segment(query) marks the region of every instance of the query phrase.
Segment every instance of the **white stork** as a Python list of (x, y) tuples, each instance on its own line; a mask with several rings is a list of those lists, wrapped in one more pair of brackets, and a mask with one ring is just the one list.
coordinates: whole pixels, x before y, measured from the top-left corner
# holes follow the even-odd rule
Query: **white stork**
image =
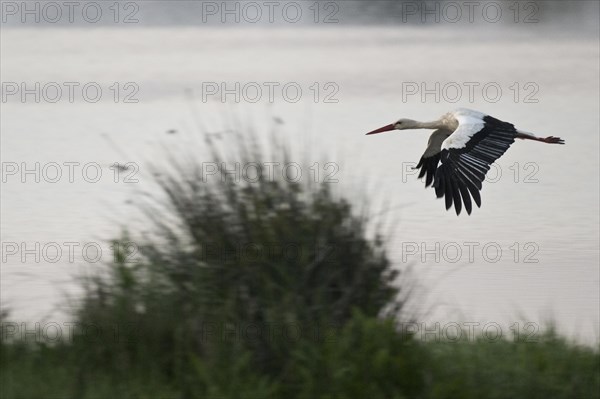
[(395, 130), (418, 129), (436, 129), (430, 136), (427, 147), (416, 168), (420, 168), (419, 178), (426, 177), (425, 188), (433, 184), (438, 199), (444, 196), (447, 210), (454, 204), (457, 215), (461, 212), (463, 202), (468, 215), (472, 209), (471, 196), (479, 208), (481, 204), (480, 192), (486, 173), (490, 170), (490, 165), (503, 155), (515, 139), (533, 140), (553, 144), (564, 144), (564, 140), (552, 136), (541, 138), (529, 133), (516, 129), (513, 125), (477, 111), (462, 108), (444, 115), (439, 120), (428, 122), (420, 122), (409, 119), (402, 119), (366, 134), (370, 135)]

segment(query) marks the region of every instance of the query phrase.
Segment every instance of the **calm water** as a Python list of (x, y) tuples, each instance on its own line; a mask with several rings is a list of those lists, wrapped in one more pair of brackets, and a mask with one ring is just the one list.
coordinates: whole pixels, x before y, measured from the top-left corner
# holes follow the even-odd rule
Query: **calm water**
[[(73, 103), (63, 99), (56, 103), (8, 100), (2, 104), (2, 162), (28, 165), (71, 162), (99, 164), (103, 173), (97, 184), (84, 181), (79, 165), (70, 184), (65, 165), (59, 183), (35, 182), (33, 176), (8, 176), (1, 193), (3, 258), (1, 277), (1, 303), (11, 308), (14, 320), (59, 319), (64, 296), (79, 292), (73, 278), (81, 271), (82, 245), (115, 237), (123, 224), (144, 228), (135, 210), (141, 192), (154, 190), (145, 162), (164, 158), (163, 148), (190, 148), (200, 119), (210, 130), (221, 131), (223, 115), (231, 111), (259, 128), (280, 117), (276, 132), (300, 148), (311, 148), (310, 161), (338, 163), (339, 190), (358, 200), (359, 189), (377, 205), (388, 199), (396, 225), (390, 252), (400, 267), (411, 265), (425, 292), (417, 301), (427, 321), (500, 323), (557, 321), (561, 330), (586, 341), (599, 338), (599, 156), (599, 53), (597, 26), (591, 30), (553, 33), (546, 28), (489, 31), (483, 30), (410, 27), (364, 27), (248, 29), (145, 27), (127, 30), (104, 28), (2, 29), (2, 82), (98, 82), (103, 89), (103, 99), (95, 104), (82, 101), (79, 90)], [(555, 146), (518, 141), (498, 163), (493, 180), (483, 186), (483, 208), (457, 218), (409, 171), (425, 149), (427, 131), (406, 131), (366, 138), (363, 133), (402, 117), (429, 121), (458, 106), (477, 109), (541, 135), (562, 136), (568, 145)], [(287, 102), (277, 91), (273, 102), (222, 104), (217, 100), (202, 101), (203, 82), (278, 82), (299, 84), (304, 94), (298, 103)], [(32, 254), (23, 262), (19, 255), (8, 255), (6, 243), (46, 244), (48, 251), (37, 264)], [(134, 82), (138, 103), (113, 103), (114, 83)], [(139, 163), (138, 183), (124, 184), (125, 172), (114, 182), (113, 162)], [(431, 94), (422, 101), (419, 93), (402, 99), (408, 87), (435, 87), (436, 81), (447, 90), (438, 101)], [(47, 260), (55, 253), (47, 244), (55, 242), (62, 248), (62, 256), (55, 264)], [(74, 261), (69, 261), (66, 242), (78, 242)], [(444, 101), (456, 97), (455, 86), (464, 89), (458, 102)], [(470, 102), (467, 83), (478, 84)], [(494, 102), (494, 87), (501, 87), (502, 95)], [(323, 102), (329, 93), (338, 103)], [(317, 103), (314, 99), (316, 82), (320, 91)], [(481, 91), (484, 85), (493, 86), (486, 95)], [(103, 261), (111, 250), (104, 244)], [(121, 96), (133, 92), (121, 86)]]

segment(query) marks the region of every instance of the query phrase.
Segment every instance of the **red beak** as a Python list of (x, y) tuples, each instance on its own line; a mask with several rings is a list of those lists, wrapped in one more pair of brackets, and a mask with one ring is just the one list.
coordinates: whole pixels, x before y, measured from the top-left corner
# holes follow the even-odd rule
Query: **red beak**
[(395, 128), (393, 124), (389, 124), (391, 125), (387, 125), (380, 128), (372, 131), (366, 134), (367, 135), (375, 134), (390, 131), (395, 129)]

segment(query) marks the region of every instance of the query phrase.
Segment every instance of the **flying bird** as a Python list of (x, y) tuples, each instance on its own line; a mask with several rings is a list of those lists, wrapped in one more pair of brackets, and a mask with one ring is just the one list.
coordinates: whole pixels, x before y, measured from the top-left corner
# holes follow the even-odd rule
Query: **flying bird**
[(552, 144), (565, 144), (563, 139), (551, 136), (543, 138), (515, 128), (514, 125), (477, 111), (461, 108), (443, 115), (439, 120), (429, 122), (420, 122), (409, 119), (401, 119), (396, 122), (367, 133), (369, 135), (396, 130), (419, 129), (435, 129), (429, 139), (427, 147), (415, 169), (420, 169), (418, 177), (425, 178), (425, 187), (432, 185), (438, 198), (445, 197), (445, 205), (447, 210), (454, 206), (457, 216), (461, 212), (463, 203), (468, 215), (472, 210), (472, 198), (479, 208), (481, 204), (480, 189), (491, 164), (501, 157), (516, 139), (531, 140)]

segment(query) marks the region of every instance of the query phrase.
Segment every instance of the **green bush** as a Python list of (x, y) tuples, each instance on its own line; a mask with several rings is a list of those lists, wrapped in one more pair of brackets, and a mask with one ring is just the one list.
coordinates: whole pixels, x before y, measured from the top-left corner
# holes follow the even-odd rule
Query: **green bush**
[(172, 158), (169, 171), (159, 170), (158, 181), (164, 197), (145, 210), (157, 234), (143, 239), (137, 264), (125, 252), (130, 239), (127, 235), (112, 244), (121, 249), (107, 276), (97, 276), (87, 281), (87, 294), (75, 318), (84, 325), (129, 327), (130, 336), (94, 349), (90, 355), (95, 362), (113, 364), (121, 368), (140, 362), (151, 363), (183, 383), (188, 376), (191, 358), (220, 362), (223, 343), (248, 355), (253, 368), (273, 378), (282, 376), (283, 368), (298, 343), (318, 340), (321, 332), (344, 325), (351, 319), (354, 308), (369, 317), (376, 317), (385, 309), (397, 312), (403, 304), (397, 300), (398, 291), (393, 284), (398, 277), (385, 254), (385, 246), (381, 237), (367, 238), (368, 214), (356, 215), (347, 201), (337, 197), (328, 183), (296, 182), (286, 179), (235, 180), (224, 170), (236, 161), (241, 164), (275, 162), (288, 165), (291, 161), (285, 147), (275, 144), (273, 154), (262, 153), (255, 139), (238, 136), (233, 152), (222, 154), (218, 145), (208, 142), (211, 164), (219, 166), (218, 174), (208, 181), (204, 177), (201, 161), (184, 162)]
[(308, 344), (295, 350), (291, 373), (296, 376), (295, 382), (287, 386), (289, 394), (282, 397), (315, 398), (371, 398), (375, 399), (394, 398), (409, 398), (418, 397), (424, 388), (423, 370), (418, 366), (427, 362), (427, 354), (421, 344), (409, 336), (402, 335), (397, 332), (393, 320), (387, 319), (383, 320), (366, 316), (356, 312), (353, 318), (337, 333), (319, 345)]

